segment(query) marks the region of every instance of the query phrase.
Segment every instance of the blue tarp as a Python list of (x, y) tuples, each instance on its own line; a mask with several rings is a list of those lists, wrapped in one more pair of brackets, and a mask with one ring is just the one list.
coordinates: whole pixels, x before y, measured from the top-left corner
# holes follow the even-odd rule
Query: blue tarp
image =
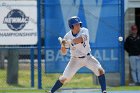
[[(45, 71), (48, 73), (54, 73), (63, 72), (65, 67), (69, 60), (69, 52), (68, 55), (64, 56), (61, 55), (59, 49), (60, 49), (60, 45), (58, 41), (58, 37), (60, 36), (62, 37), (70, 30), (67, 23), (68, 18), (76, 15), (80, 17), (83, 23), (83, 26), (88, 28), (89, 29), (90, 37), (90, 43), (92, 51), (91, 52), (101, 63), (104, 68), (105, 68), (106, 72), (119, 72), (120, 70), (120, 54), (119, 50), (120, 46), (120, 41), (119, 43), (118, 38), (121, 32), (121, 5), (120, 0), (46, 0), (45, 3), (45, 63), (46, 63), (45, 67)], [(78, 72), (90, 72), (87, 68), (83, 68)]]

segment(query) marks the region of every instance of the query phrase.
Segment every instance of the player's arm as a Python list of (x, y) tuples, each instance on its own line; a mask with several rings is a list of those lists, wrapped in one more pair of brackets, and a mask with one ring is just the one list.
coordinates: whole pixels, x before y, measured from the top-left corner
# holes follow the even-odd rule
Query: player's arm
[(85, 42), (87, 39), (87, 35), (82, 34), (81, 36), (72, 40), (72, 43), (76, 44)]
[(62, 55), (66, 55), (67, 53), (67, 49), (65, 48), (69, 47), (66, 45), (68, 45), (66, 40), (61, 38), (60, 36), (58, 39), (58, 40), (61, 46), (61, 49), (60, 50)]
[(73, 38), (72, 43), (76, 44), (81, 43), (83, 42), (83, 38), (81, 37), (79, 37), (74, 39)]
[(68, 54), (67, 53), (67, 50), (65, 44), (66, 46), (66, 42), (67, 41), (63, 40), (62, 39), (61, 47), (60, 51), (61, 49), (61, 54), (64, 55)]

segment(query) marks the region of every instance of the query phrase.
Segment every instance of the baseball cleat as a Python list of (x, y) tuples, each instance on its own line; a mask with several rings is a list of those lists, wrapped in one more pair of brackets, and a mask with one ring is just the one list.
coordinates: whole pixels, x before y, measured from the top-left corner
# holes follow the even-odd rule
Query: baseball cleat
[(103, 91), (103, 93), (108, 93), (105, 91)]

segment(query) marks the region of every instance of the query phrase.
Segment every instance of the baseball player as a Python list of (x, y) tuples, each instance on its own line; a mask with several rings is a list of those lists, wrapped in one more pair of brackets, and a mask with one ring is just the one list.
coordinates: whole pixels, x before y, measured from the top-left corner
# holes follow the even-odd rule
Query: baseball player
[(59, 39), (61, 43), (61, 53), (66, 56), (68, 47), (70, 50), (71, 56), (70, 60), (67, 65), (63, 73), (56, 82), (52, 88), (48, 93), (53, 93), (61, 87), (63, 87), (61, 86), (72, 79), (72, 78), (80, 68), (84, 66), (91, 70), (96, 76), (98, 76), (99, 81), (101, 88), (102, 93), (107, 93), (106, 90), (106, 85), (105, 76), (105, 72), (98, 60), (93, 56), (91, 55), (90, 50), (91, 52), (89, 41), (89, 33), (87, 28), (82, 27), (82, 23), (79, 17), (75, 16), (73, 16), (68, 20), (68, 24), (71, 30), (65, 35), (63, 39), (59, 38)]

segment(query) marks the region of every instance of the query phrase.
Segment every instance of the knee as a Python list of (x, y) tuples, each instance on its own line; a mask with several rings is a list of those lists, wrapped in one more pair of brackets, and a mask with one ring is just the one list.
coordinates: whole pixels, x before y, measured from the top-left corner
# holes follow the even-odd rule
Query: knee
[(105, 72), (103, 68), (99, 68), (98, 70), (99, 74), (99, 76), (105, 74)]
[(60, 76), (59, 79), (62, 84), (64, 84), (70, 81), (70, 78), (67, 78), (63, 76)]

